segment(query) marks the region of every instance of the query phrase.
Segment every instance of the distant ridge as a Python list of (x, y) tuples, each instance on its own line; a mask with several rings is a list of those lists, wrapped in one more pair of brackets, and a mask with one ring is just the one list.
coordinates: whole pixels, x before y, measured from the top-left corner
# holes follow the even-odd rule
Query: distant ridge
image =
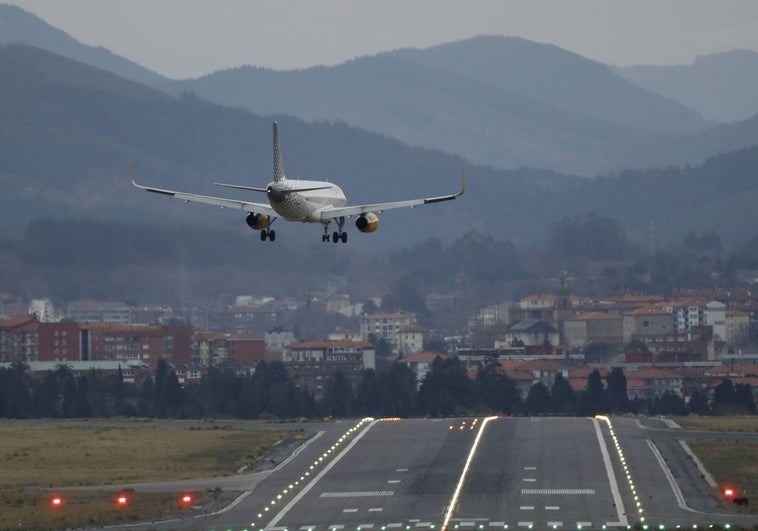
[(731, 122), (744, 120), (758, 113), (758, 53), (746, 50), (736, 50), (715, 54), (698, 56), (692, 65), (655, 66), (642, 65), (616, 68), (616, 72), (638, 85), (658, 94), (674, 99), (696, 110), (707, 119), (723, 122)]
[(145, 84), (153, 85), (165, 82), (166, 78), (148, 69), (111, 52), (103, 47), (94, 47), (83, 44), (62, 31), (51, 26), (38, 17), (16, 6), (5, 4), (0, 4), (0, 45), (14, 42), (44, 49), (65, 57), (98, 67), (129, 79)]
[(602, 65), (556, 47), (508, 37), (479, 37), (422, 50), (402, 50), (354, 59), (337, 66), (284, 71), (247, 67), (224, 70), (197, 79), (170, 82), (163, 86), (176, 95), (188, 90), (203, 98), (225, 105), (245, 107), (256, 113), (285, 113), (309, 120), (336, 120), (396, 138), (411, 145), (445, 150), (475, 162), (503, 168), (535, 167), (590, 176), (628, 165), (640, 153), (673, 137), (702, 131), (708, 124), (695, 112), (674, 101), (641, 89)]

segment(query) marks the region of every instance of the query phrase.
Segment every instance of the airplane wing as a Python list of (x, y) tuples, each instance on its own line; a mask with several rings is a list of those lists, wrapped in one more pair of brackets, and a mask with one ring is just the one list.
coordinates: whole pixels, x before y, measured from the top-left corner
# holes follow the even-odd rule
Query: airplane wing
[(131, 181), (134, 186), (150, 192), (171, 196), (186, 202), (196, 202), (210, 204), (224, 208), (228, 208), (268, 215), (274, 217), (278, 215), (269, 204), (256, 203), (226, 198), (222, 198), (156, 188), (141, 185), (136, 182), (133, 175), (131, 175)]
[(331, 208), (322, 209), (321, 216), (322, 221), (330, 220), (338, 217), (345, 216), (345, 217), (364, 214), (371, 212), (380, 213), (386, 210), (405, 208), (415, 208), (416, 206), (452, 200), (464, 194), (465, 190), (465, 175), (462, 175), (461, 186), (460, 192), (450, 195), (436, 197), (416, 199), (361, 205)]

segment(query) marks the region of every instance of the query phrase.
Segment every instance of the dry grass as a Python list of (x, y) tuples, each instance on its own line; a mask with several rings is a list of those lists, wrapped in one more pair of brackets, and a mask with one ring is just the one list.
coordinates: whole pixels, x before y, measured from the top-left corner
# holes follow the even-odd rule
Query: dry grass
[(117, 426), (94, 422), (74, 426), (69, 423), (51, 421), (43, 424), (11, 422), (0, 423), (0, 528), (61, 528), (100, 525), (168, 514), (178, 511), (177, 494), (153, 495), (134, 493), (135, 501), (129, 508), (115, 510), (113, 503), (114, 491), (66, 493), (68, 503), (61, 509), (53, 510), (47, 505), (51, 490), (79, 486), (92, 486), (219, 476), (232, 474), (241, 467), (253, 463), (275, 443), (293, 436), (295, 432), (263, 425), (260, 430), (245, 430), (219, 427), (197, 429), (180, 422), (130, 423)]
[(681, 426), (686, 429), (713, 431), (749, 432), (751, 433), (758, 432), (758, 416), (717, 417), (688, 415), (690, 416), (670, 417)]
[(758, 442), (730, 441), (725, 440), (717, 441), (699, 441), (688, 441), (688, 445), (703, 463), (719, 486), (729, 485), (736, 489), (740, 495), (750, 497), (752, 512), (756, 512), (755, 502), (758, 498)]

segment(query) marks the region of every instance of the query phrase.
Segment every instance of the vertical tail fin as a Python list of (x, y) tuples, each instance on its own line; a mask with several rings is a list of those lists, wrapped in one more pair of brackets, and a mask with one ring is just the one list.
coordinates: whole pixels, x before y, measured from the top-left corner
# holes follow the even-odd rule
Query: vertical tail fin
[(278, 182), (285, 179), (284, 169), (279, 140), (278, 127), (278, 123), (273, 121), (273, 154), (274, 158), (273, 163), (273, 172), (274, 182)]

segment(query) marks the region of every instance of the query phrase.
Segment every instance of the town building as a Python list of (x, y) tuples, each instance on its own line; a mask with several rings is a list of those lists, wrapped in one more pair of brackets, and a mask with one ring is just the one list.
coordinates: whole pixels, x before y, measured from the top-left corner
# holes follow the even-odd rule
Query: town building
[(320, 400), (324, 395), (333, 376), (339, 370), (347, 378), (354, 390), (360, 382), (364, 369), (376, 369), (376, 361), (374, 345), (364, 342), (342, 341), (310, 341), (291, 344), (285, 349), (283, 361), (296, 386), (311, 392), (316, 400)]
[(411, 326), (416, 325), (416, 315), (411, 313), (398, 312), (396, 313), (379, 313), (361, 316), (361, 340), (368, 341), (370, 336), (383, 339), (391, 344), (395, 352), (399, 352), (399, 338), (401, 330), (406, 329)]
[(398, 351), (402, 356), (420, 353), (423, 349), (425, 337), (425, 329), (417, 325), (413, 325), (400, 330), (397, 336)]
[(563, 321), (563, 345), (569, 348), (582, 348), (592, 343), (599, 344), (615, 345), (623, 343), (623, 318), (619, 313), (594, 311), (580, 314)]
[(655, 306), (648, 305), (623, 313), (623, 343), (629, 343), (635, 335), (655, 336), (656, 335), (671, 335), (674, 331), (674, 324), (671, 312), (665, 309)]
[(548, 323), (540, 319), (530, 318), (522, 321), (509, 328), (506, 334), (506, 341), (509, 346), (544, 346), (557, 347), (560, 343), (560, 338), (558, 330)]
[(118, 323), (118, 324), (127, 325), (131, 324), (131, 307), (125, 304), (118, 302), (110, 302), (87, 300), (81, 300), (69, 304), (67, 314), (69, 320), (82, 323), (95, 322)]

